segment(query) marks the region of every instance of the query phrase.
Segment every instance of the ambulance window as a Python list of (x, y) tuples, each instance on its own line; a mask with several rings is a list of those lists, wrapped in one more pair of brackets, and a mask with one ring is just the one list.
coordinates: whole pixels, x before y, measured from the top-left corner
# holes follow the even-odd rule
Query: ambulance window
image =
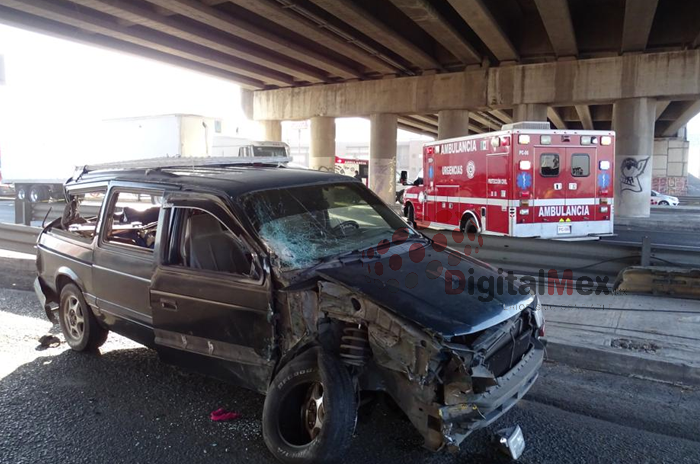
[(571, 173), (573, 177), (585, 177), (589, 176), (590, 172), (590, 159), (588, 154), (582, 154), (573, 154), (571, 161)]
[(559, 175), (559, 155), (554, 153), (545, 153), (540, 156), (541, 171), (540, 172), (543, 177), (553, 177)]

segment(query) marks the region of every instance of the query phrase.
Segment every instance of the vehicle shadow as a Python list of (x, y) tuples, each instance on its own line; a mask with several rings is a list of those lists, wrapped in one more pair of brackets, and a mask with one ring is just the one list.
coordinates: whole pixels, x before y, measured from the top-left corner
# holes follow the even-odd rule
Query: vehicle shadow
[[(262, 396), (217, 380), (186, 372), (162, 363), (154, 351), (144, 348), (110, 350), (100, 353), (78, 353), (68, 350), (56, 355), (43, 356), (21, 366), (0, 380), (0, 434), (4, 438), (2, 462), (41, 462), (47, 459), (57, 462), (166, 462), (170, 464), (197, 462), (276, 462), (264, 445), (261, 430)], [(478, 447), (455, 455), (431, 452), (422, 448), (422, 440), (407, 420), (403, 420), (383, 404), (377, 404), (369, 417), (360, 423), (350, 451), (342, 458), (342, 462), (462, 462), (467, 458), (472, 462), (494, 462), (492, 451)], [(219, 424), (210, 420), (209, 413), (221, 407), (241, 413), (241, 419)], [(473, 443), (481, 443), (485, 435), (478, 432)]]

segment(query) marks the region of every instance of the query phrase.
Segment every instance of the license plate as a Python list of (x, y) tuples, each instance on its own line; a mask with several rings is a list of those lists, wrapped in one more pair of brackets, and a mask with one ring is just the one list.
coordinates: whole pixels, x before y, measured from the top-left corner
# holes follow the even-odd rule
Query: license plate
[(560, 234), (571, 234), (571, 225), (558, 225), (557, 233)]

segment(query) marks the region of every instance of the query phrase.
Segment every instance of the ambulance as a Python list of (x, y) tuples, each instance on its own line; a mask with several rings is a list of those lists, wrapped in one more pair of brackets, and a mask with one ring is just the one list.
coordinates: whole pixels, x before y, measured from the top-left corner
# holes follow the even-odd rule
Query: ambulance
[(504, 125), (501, 131), (436, 141), (425, 145), (423, 154), (424, 176), (404, 192), (403, 211), (409, 222), (421, 227), (517, 237), (532, 237), (554, 239), (570, 239), (609, 235), (613, 233), (614, 160), (615, 133), (611, 131), (573, 130), (552, 130), (548, 122), (523, 122)]

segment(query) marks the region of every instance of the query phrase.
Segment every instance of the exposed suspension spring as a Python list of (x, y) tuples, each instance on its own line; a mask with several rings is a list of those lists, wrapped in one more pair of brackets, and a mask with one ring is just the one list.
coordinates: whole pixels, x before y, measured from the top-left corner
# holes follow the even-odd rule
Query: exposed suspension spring
[(364, 365), (371, 354), (371, 349), (369, 343), (367, 327), (363, 325), (348, 323), (343, 330), (343, 335), (341, 338), (340, 355), (344, 362), (349, 365), (361, 367)]

